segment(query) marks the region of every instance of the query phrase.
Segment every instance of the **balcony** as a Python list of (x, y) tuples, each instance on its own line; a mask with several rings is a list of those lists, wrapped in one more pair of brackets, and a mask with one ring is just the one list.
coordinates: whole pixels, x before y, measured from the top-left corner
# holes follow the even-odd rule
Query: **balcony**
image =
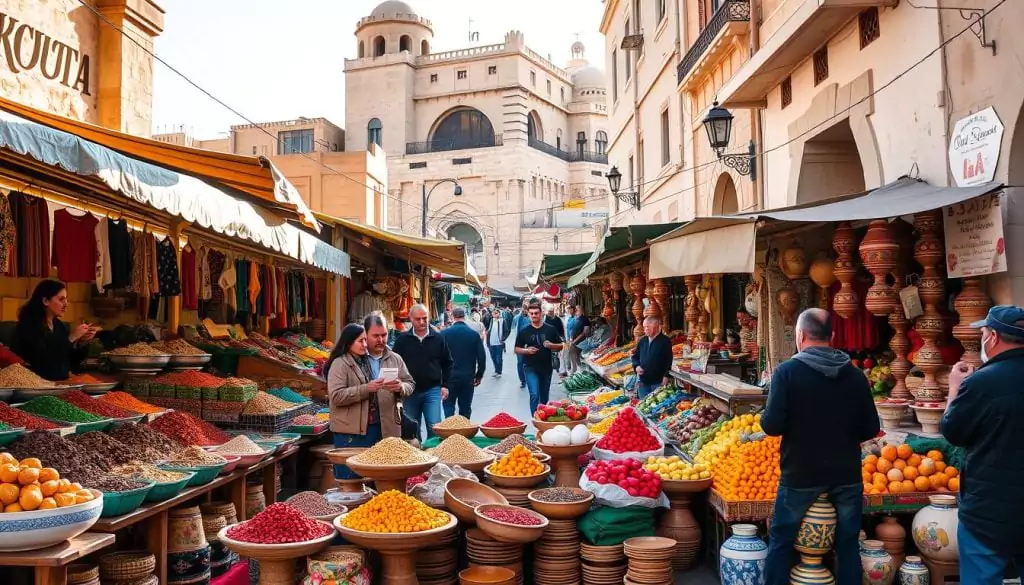
[(503, 139), (502, 135), (495, 135), (495, 136), (483, 139), (476, 140), (440, 140), (420, 142), (411, 142), (406, 144), (406, 155), (413, 155), (434, 153), (481, 148), (487, 148), (501, 146), (503, 145)]
[(600, 164), (608, 164), (607, 154), (584, 150), (579, 150), (572, 152), (565, 151), (560, 149), (555, 146), (531, 137), (528, 141), (529, 146), (540, 151), (569, 163), (582, 162)]
[(750, 15), (750, 0), (724, 0), (677, 67), (677, 83), (689, 91), (691, 83), (702, 78), (701, 73), (717, 64), (721, 56), (731, 49), (731, 40), (736, 37), (748, 34)]
[(719, 101), (726, 107), (764, 107), (767, 94), (787, 77), (801, 64), (863, 10), (872, 7), (895, 7), (899, 0), (782, 0), (774, 11), (765, 19), (760, 28), (761, 47), (718, 92)]

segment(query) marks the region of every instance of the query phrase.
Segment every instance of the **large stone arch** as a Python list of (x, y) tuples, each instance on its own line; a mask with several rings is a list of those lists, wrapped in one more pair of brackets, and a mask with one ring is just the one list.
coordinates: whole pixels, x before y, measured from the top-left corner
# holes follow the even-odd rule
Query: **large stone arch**
[(712, 201), (711, 215), (720, 216), (738, 213), (740, 209), (740, 203), (739, 196), (736, 185), (732, 177), (729, 173), (725, 172), (720, 175), (716, 183)]
[[(431, 142), (446, 140), (455, 141), (454, 149), (479, 147), (494, 144), (496, 132), (492, 122), (484, 112), (476, 108), (469, 106), (460, 105), (447, 110), (436, 118), (430, 129), (428, 137)], [(456, 132), (456, 125), (461, 128), (462, 132)]]
[(487, 274), (487, 259), (496, 239), (496, 231), (493, 225), (486, 223), (479, 218), (483, 217), (493, 220), (493, 216), (488, 215), (474, 205), (464, 200), (453, 200), (439, 207), (428, 219), (428, 231), (436, 234), (442, 238), (448, 237), (453, 228), (459, 225), (465, 225), (473, 229), (480, 235), (482, 246), (478, 255), (472, 258), (474, 267), (479, 274)]

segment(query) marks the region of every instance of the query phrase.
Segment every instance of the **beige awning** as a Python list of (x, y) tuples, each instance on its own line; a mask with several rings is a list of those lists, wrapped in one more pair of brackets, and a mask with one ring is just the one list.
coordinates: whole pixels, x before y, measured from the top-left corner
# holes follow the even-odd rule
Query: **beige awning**
[(699, 218), (676, 230), (672, 239), (652, 242), (650, 251), (649, 278), (656, 279), (697, 274), (750, 273), (754, 270), (756, 222), (752, 220), (741, 220), (726, 218)]

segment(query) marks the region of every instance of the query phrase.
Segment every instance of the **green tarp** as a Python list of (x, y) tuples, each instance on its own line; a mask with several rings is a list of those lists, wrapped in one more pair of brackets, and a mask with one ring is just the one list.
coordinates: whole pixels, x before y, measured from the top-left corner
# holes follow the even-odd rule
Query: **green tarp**
[(683, 222), (674, 222), (659, 224), (643, 224), (610, 228), (595, 250), (586, 260), (575, 274), (569, 278), (567, 286), (571, 288), (579, 285), (595, 272), (600, 261), (631, 249), (639, 250), (645, 248), (648, 240), (658, 237), (679, 227)]
[(586, 252), (581, 253), (569, 254), (545, 254), (542, 261), (539, 273), (542, 279), (550, 278), (557, 275), (577, 270), (587, 261), (591, 254)]

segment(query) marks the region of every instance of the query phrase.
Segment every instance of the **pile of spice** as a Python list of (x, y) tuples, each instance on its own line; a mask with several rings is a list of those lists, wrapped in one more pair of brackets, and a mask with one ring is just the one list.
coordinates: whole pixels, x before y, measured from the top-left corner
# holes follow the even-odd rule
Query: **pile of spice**
[(118, 466), (112, 469), (111, 473), (119, 476), (130, 477), (137, 477), (147, 481), (152, 481), (158, 483), (170, 483), (180, 481), (188, 477), (187, 473), (165, 470), (159, 468), (151, 464), (139, 463), (132, 463)]
[(20, 410), (11, 407), (4, 403), (0, 402), (0, 421), (1, 421), (13, 428), (24, 428), (28, 430), (46, 430), (59, 428), (59, 425), (28, 414)]
[(133, 462), (134, 458), (130, 450), (126, 445), (104, 433), (97, 431), (93, 431), (83, 434), (70, 436), (69, 440), (82, 451), (91, 453), (97, 456), (100, 468), (104, 471), (110, 471), (116, 466)]
[(105, 418), (89, 413), (54, 396), (39, 396), (19, 406), (18, 409), (49, 419), (77, 423), (88, 423), (101, 421)]
[(178, 386), (200, 388), (216, 388), (222, 385), (224, 380), (216, 376), (199, 371), (189, 370), (179, 372), (172, 372), (153, 378), (152, 383), (170, 386)]
[(109, 435), (124, 444), (135, 453), (135, 458), (141, 461), (153, 462), (167, 459), (184, 449), (184, 445), (157, 431), (144, 424), (125, 424), (119, 425), (108, 431)]
[(136, 343), (126, 346), (116, 348), (108, 352), (109, 355), (118, 356), (131, 356), (136, 357), (147, 356), (151, 356), (155, 357), (168, 355), (168, 353), (159, 350), (146, 343)]
[(238, 435), (226, 443), (215, 448), (216, 454), (233, 456), (231, 455), (243, 456), (265, 454), (267, 450), (254, 442), (248, 437), (244, 435)]
[(293, 425), (300, 426), (315, 426), (321, 422), (315, 415), (305, 414), (297, 416), (293, 419)]
[(168, 464), (179, 467), (197, 467), (223, 464), (226, 460), (218, 454), (209, 452), (197, 446), (190, 446), (173, 456), (168, 462)]
[(136, 413), (92, 397), (79, 389), (62, 394), (59, 399), (67, 403), (91, 414), (105, 418), (119, 419), (137, 416)]
[(311, 401), (309, 399), (294, 391), (287, 387), (268, 389), (267, 393), (273, 396), (288, 402), (291, 403), (306, 403)]
[(160, 341), (150, 344), (153, 348), (164, 353), (172, 355), (205, 355), (206, 353), (182, 339), (175, 339), (168, 341)]
[(83, 450), (70, 441), (50, 432), (34, 432), (23, 435), (5, 448), (17, 459), (39, 458), (45, 466), (57, 469), (64, 478), (91, 487), (94, 480), (104, 474), (102, 470), (103, 462), (98, 454)]
[(109, 378), (90, 373), (73, 374), (62, 383), (69, 385), (97, 385), (113, 383), (117, 381), (115, 378)]
[(501, 476), (522, 477), (534, 476), (544, 472), (544, 465), (537, 459), (533, 455), (525, 446), (520, 445), (513, 448), (510, 452), (488, 468), (492, 474)]
[(341, 514), (345, 509), (345, 507), (329, 503), (323, 495), (314, 491), (305, 491), (297, 493), (285, 502), (294, 507), (308, 516), (313, 517), (320, 517)]
[(108, 474), (104, 474), (92, 480), (86, 486), (104, 492), (125, 492), (135, 490), (144, 487), (153, 482), (131, 478)]
[(269, 506), (250, 520), (235, 525), (228, 529), (226, 535), (233, 540), (259, 544), (279, 544), (303, 542), (330, 536), (335, 530), (328, 524), (308, 518), (303, 512), (286, 503), (276, 503)]
[(537, 500), (546, 503), (571, 503), (580, 502), (588, 499), (591, 495), (584, 490), (578, 488), (560, 487), (553, 487), (551, 488), (545, 488), (533, 491), (530, 495)]
[(388, 490), (378, 495), (345, 516), (341, 522), (343, 526), (358, 531), (378, 533), (405, 533), (420, 532), (445, 526), (449, 521), (448, 514), (430, 507), (414, 498), (395, 490)]
[(15, 363), (0, 370), (0, 388), (14, 388), (31, 389), (54, 388), (55, 384), (40, 377), (29, 369), (18, 363)]
[(460, 464), (467, 464), (476, 463), (493, 458), (493, 454), (490, 454), (477, 446), (467, 438), (459, 434), (453, 434), (442, 441), (431, 451), (445, 463)]
[(293, 403), (259, 390), (254, 398), (247, 403), (242, 413), (245, 415), (275, 415), (295, 407)]
[(231, 438), (228, 434), (184, 411), (172, 411), (152, 421), (149, 426), (155, 430), (160, 432), (185, 445), (213, 446), (225, 443)]
[(110, 392), (100, 397), (98, 400), (139, 414), (151, 414), (159, 412), (163, 412), (164, 409), (140, 400), (126, 392), (117, 391)]
[(508, 428), (517, 427), (525, 424), (509, 414), (503, 412), (497, 414), (480, 426), (487, 428)]
[(476, 425), (467, 418), (461, 415), (455, 415), (447, 418), (434, 426), (435, 428), (448, 430), (453, 429), (462, 429), (475, 427)]
[(403, 465), (431, 462), (432, 457), (426, 453), (413, 447), (398, 437), (388, 437), (383, 439), (370, 448), (349, 459), (357, 464), (370, 465)]
[(522, 446), (534, 453), (540, 453), (541, 449), (536, 443), (526, 438), (520, 434), (514, 434), (507, 437), (495, 445), (489, 447), (489, 450), (501, 454), (506, 454), (510, 452), (517, 446)]
[(522, 526), (539, 526), (543, 524), (543, 520), (535, 513), (519, 508), (509, 507), (507, 508), (486, 508), (482, 510), (478, 509), (480, 514), (490, 519), (504, 523)]

